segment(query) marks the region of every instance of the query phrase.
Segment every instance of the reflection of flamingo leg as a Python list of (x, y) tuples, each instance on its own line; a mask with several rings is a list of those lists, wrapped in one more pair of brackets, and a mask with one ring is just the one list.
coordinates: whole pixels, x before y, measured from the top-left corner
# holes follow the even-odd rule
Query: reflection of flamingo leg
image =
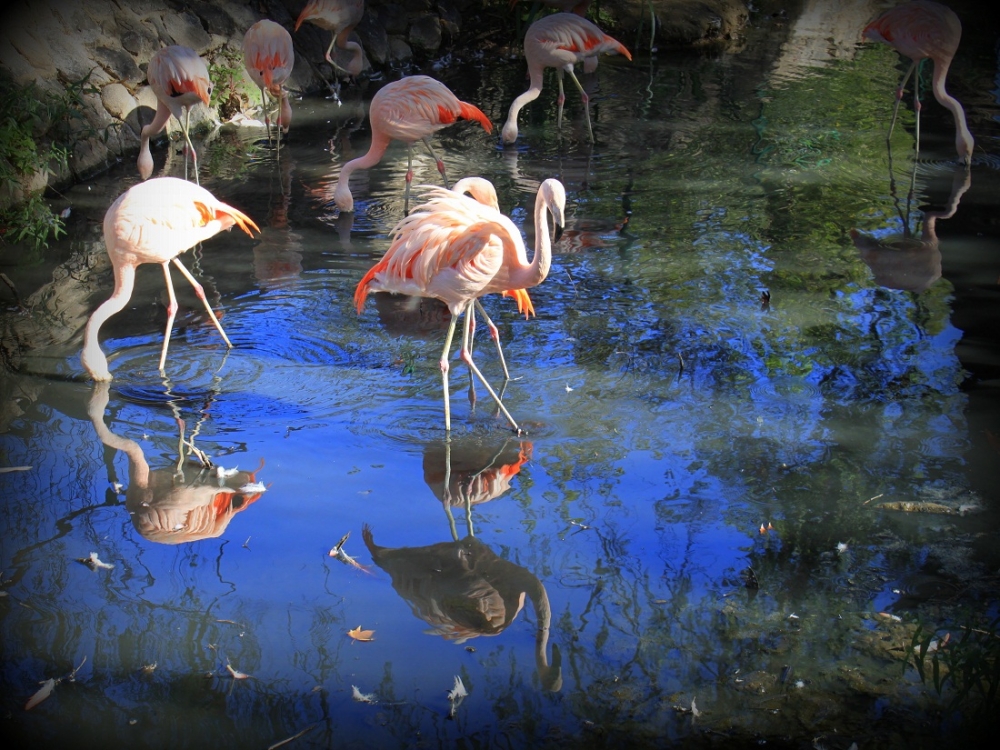
[(891, 139), (895, 123), (897, 119), (900, 103), (903, 97), (905, 85), (909, 78), (916, 68), (916, 62), (913, 62), (904, 75), (900, 83), (896, 93), (896, 101), (887, 137), (887, 141)]

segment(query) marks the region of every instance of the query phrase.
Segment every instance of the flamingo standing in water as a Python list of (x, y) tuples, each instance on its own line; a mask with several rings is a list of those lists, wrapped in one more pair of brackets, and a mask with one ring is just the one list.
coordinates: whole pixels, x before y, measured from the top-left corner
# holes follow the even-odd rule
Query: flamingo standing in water
[[(887, 138), (891, 138), (906, 82), (922, 60), (929, 58), (933, 61), (932, 91), (936, 99), (953, 114), (956, 128), (955, 144), (958, 156), (965, 165), (970, 165), (974, 141), (966, 122), (965, 112), (960, 102), (946, 91), (945, 84), (947, 73), (960, 41), (961, 23), (954, 11), (944, 5), (928, 0), (912, 0), (886, 12), (866, 27), (863, 33), (865, 39), (887, 43), (912, 61), (896, 92), (896, 101)], [(919, 72), (914, 87), (914, 104), (916, 115), (916, 148), (919, 153), (920, 119)]]
[(190, 108), (200, 101), (209, 105), (212, 86), (206, 64), (193, 49), (175, 45), (158, 50), (150, 59), (147, 70), (148, 82), (157, 99), (158, 104), (153, 122), (142, 128), (140, 135), (141, 145), (137, 166), (143, 180), (149, 179), (154, 169), (149, 143), (151, 137), (163, 129), (171, 115), (177, 119), (182, 128), (187, 147), (191, 154), (194, 165), (195, 182), (199, 184), (197, 155), (189, 136)]
[(292, 39), (287, 30), (275, 22), (266, 19), (257, 22), (246, 33), (243, 43), (244, 66), (261, 91), (262, 105), (269, 138), (270, 140), (270, 119), (267, 108), (267, 93), (279, 102), (278, 130), (278, 140), (279, 148), (281, 131), (288, 132), (291, 118), (291, 109), (287, 92), (282, 88), (293, 70), (294, 56)]
[(551, 213), (557, 225), (564, 225), (565, 189), (557, 179), (546, 179), (538, 189), (534, 212), (536, 239), (532, 260), (528, 262), (523, 237), (511, 220), (495, 209), (449, 190), (435, 187), (430, 188), (431, 199), (397, 224), (391, 244), (385, 255), (359, 282), (354, 297), (358, 313), (362, 312), (368, 293), (378, 291), (437, 298), (447, 303), (452, 316), (439, 364), (442, 376), (446, 430), (450, 430), (449, 372), (449, 352), (458, 317), (466, 312), (461, 347), (461, 358), (485, 387), (515, 431), (520, 431), (515, 421), (473, 361), (471, 351), (473, 309), (479, 297), (489, 293), (535, 286), (546, 278), (551, 264), (551, 244), (546, 213)]
[(585, 110), (589, 138), (592, 143), (594, 139), (589, 112), (589, 98), (573, 71), (574, 64), (591, 58), (596, 59), (597, 54), (617, 52), (631, 61), (631, 54), (625, 46), (599, 29), (595, 24), (573, 13), (557, 13), (545, 17), (533, 23), (525, 34), (524, 51), (527, 62), (530, 81), (528, 90), (516, 98), (510, 106), (508, 117), (502, 129), (502, 140), (504, 144), (512, 144), (518, 136), (517, 118), (520, 111), (526, 104), (538, 98), (542, 90), (544, 67), (557, 68), (559, 88), (558, 104), (560, 121), (564, 99), (563, 76), (567, 72), (580, 92)]
[[(362, 49), (359, 44), (348, 39), (353, 30), (364, 17), (364, 0), (310, 0), (299, 15), (294, 30), (297, 32), (302, 23), (306, 21), (334, 33), (324, 58), (336, 69), (340, 69), (352, 76), (358, 76), (362, 70)], [(349, 52), (351, 56), (346, 68), (339, 66), (332, 57), (331, 53), (335, 44), (340, 49)]]
[(403, 78), (380, 89), (373, 98), (369, 110), (373, 140), (367, 154), (350, 161), (342, 168), (334, 192), (334, 199), (341, 211), (352, 211), (354, 207), (353, 197), (349, 188), (349, 177), (356, 169), (368, 169), (379, 162), (392, 139), (406, 142), (408, 149), (408, 167), (405, 179), (404, 213), (408, 211), (408, 200), (412, 178), (412, 144), (421, 139), (435, 161), (447, 188), (448, 182), (444, 164), (430, 145), (429, 136), (460, 119), (477, 120), (488, 134), (492, 131), (492, 124), (485, 114), (472, 104), (460, 100), (442, 83), (428, 76), (418, 75)]
[(252, 237), (252, 230), (260, 231), (256, 224), (242, 212), (216, 199), (209, 191), (178, 178), (164, 177), (137, 184), (121, 195), (109, 208), (104, 219), (104, 240), (113, 267), (115, 281), (113, 293), (90, 317), (85, 330), (81, 363), (95, 381), (112, 380), (106, 357), (100, 347), (98, 337), (101, 325), (110, 317), (124, 308), (133, 293), (136, 267), (144, 263), (157, 263), (163, 267), (169, 301), (167, 322), (159, 365), (160, 372), (164, 370), (171, 328), (177, 311), (177, 305), (169, 269), (171, 260), (191, 284), (227, 345), (232, 346), (207, 300), (202, 287), (178, 258), (181, 253), (235, 224)]

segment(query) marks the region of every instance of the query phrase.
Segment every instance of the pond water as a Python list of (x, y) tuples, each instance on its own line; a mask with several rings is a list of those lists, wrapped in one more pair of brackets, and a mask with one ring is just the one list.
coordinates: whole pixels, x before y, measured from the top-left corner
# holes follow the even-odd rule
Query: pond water
[[(597, 144), (589, 146), (579, 101), (570, 85), (560, 129), (551, 70), (541, 98), (523, 111), (517, 146), (502, 148), (473, 123), (454, 125), (435, 137), (452, 179), (477, 174), (495, 182), (502, 206), (533, 244), (532, 208), (538, 183), (555, 176), (568, 188), (567, 220), (546, 282), (531, 291), (538, 317), (522, 319), (509, 299), (486, 298), (513, 373), (503, 400), (526, 433), (515, 437), (480, 386), (473, 406), (463, 364), (453, 362), (451, 437), (445, 436), (438, 361), (449, 314), (443, 306), (375, 295), (359, 317), (351, 304), (355, 284), (384, 251), (401, 210), (406, 148), (395, 143), (380, 165), (352, 180), (357, 213), (341, 216), (331, 200), (340, 165), (368, 149), (367, 103), (384, 80), (343, 90), (344, 101), (296, 100), (293, 130), (277, 153), (256, 130), (219, 132), (201, 146), (203, 186), (258, 221), (260, 237), (224, 232), (187, 256), (235, 346), (228, 351), (184, 281), (165, 377), (156, 370), (166, 315), (161, 270), (143, 266), (130, 304), (101, 330), (114, 381), (100, 388), (88, 381), (78, 359), (85, 319), (113, 288), (107, 263), (89, 272), (72, 259), (103, 254), (99, 224), (110, 201), (138, 180), (131, 162), (66, 192), (70, 235), (29, 268), (3, 257), (4, 270), (66, 336), (39, 341), (4, 384), (11, 409), (0, 437), (2, 472), (2, 690), (8, 734), (42, 746), (262, 747), (305, 731), (291, 746), (379, 747), (765, 743), (772, 746), (948, 745), (997, 706), (974, 691), (956, 704), (902, 664), (916, 628), (958, 641), (997, 616), (997, 492), (1000, 137), (996, 33), (969, 27), (948, 85), (965, 105), (977, 144), (971, 171), (956, 164), (950, 115), (931, 99), (923, 106), (920, 162), (913, 166), (913, 106), (905, 106), (888, 152), (885, 137), (902, 63), (888, 47), (854, 45), (865, 14), (842, 40), (812, 35), (791, 20), (757, 16), (740, 50), (691, 53), (636, 51), (634, 62), (608, 57), (587, 77)], [(523, 61), (479, 56), (427, 70), (501, 124), (511, 99), (526, 87)], [(483, 328), (475, 356), (489, 381), (500, 383), (500, 366)], [(158, 144), (157, 174), (183, 175), (181, 151)], [(83, 302), (51, 303), (68, 277), (93, 289)], [(432, 159), (416, 148), (415, 184), (439, 182)], [(23, 707), (48, 678), (58, 680), (49, 697), (28, 712)], [(192, 445), (235, 475), (201, 469)], [(827, 39), (811, 60), (801, 40)], [(449, 701), (458, 675), (469, 696)]]

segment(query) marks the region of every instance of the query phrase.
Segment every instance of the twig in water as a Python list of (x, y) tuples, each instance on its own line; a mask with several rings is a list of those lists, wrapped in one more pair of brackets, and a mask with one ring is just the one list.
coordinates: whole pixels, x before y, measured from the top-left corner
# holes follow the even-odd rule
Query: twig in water
[(269, 746), (267, 750), (273, 750), (293, 741), (294, 740), (313, 730), (316, 725), (314, 724), (287, 738)]

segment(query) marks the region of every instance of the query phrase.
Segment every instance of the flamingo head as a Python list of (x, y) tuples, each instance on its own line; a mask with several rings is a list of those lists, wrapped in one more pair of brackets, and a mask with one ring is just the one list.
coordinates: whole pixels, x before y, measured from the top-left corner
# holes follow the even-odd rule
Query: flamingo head
[(350, 212), (354, 210), (354, 204), (353, 197), (351, 193), (346, 179), (340, 179), (335, 187), (334, 200), (339, 209), (343, 212)]

